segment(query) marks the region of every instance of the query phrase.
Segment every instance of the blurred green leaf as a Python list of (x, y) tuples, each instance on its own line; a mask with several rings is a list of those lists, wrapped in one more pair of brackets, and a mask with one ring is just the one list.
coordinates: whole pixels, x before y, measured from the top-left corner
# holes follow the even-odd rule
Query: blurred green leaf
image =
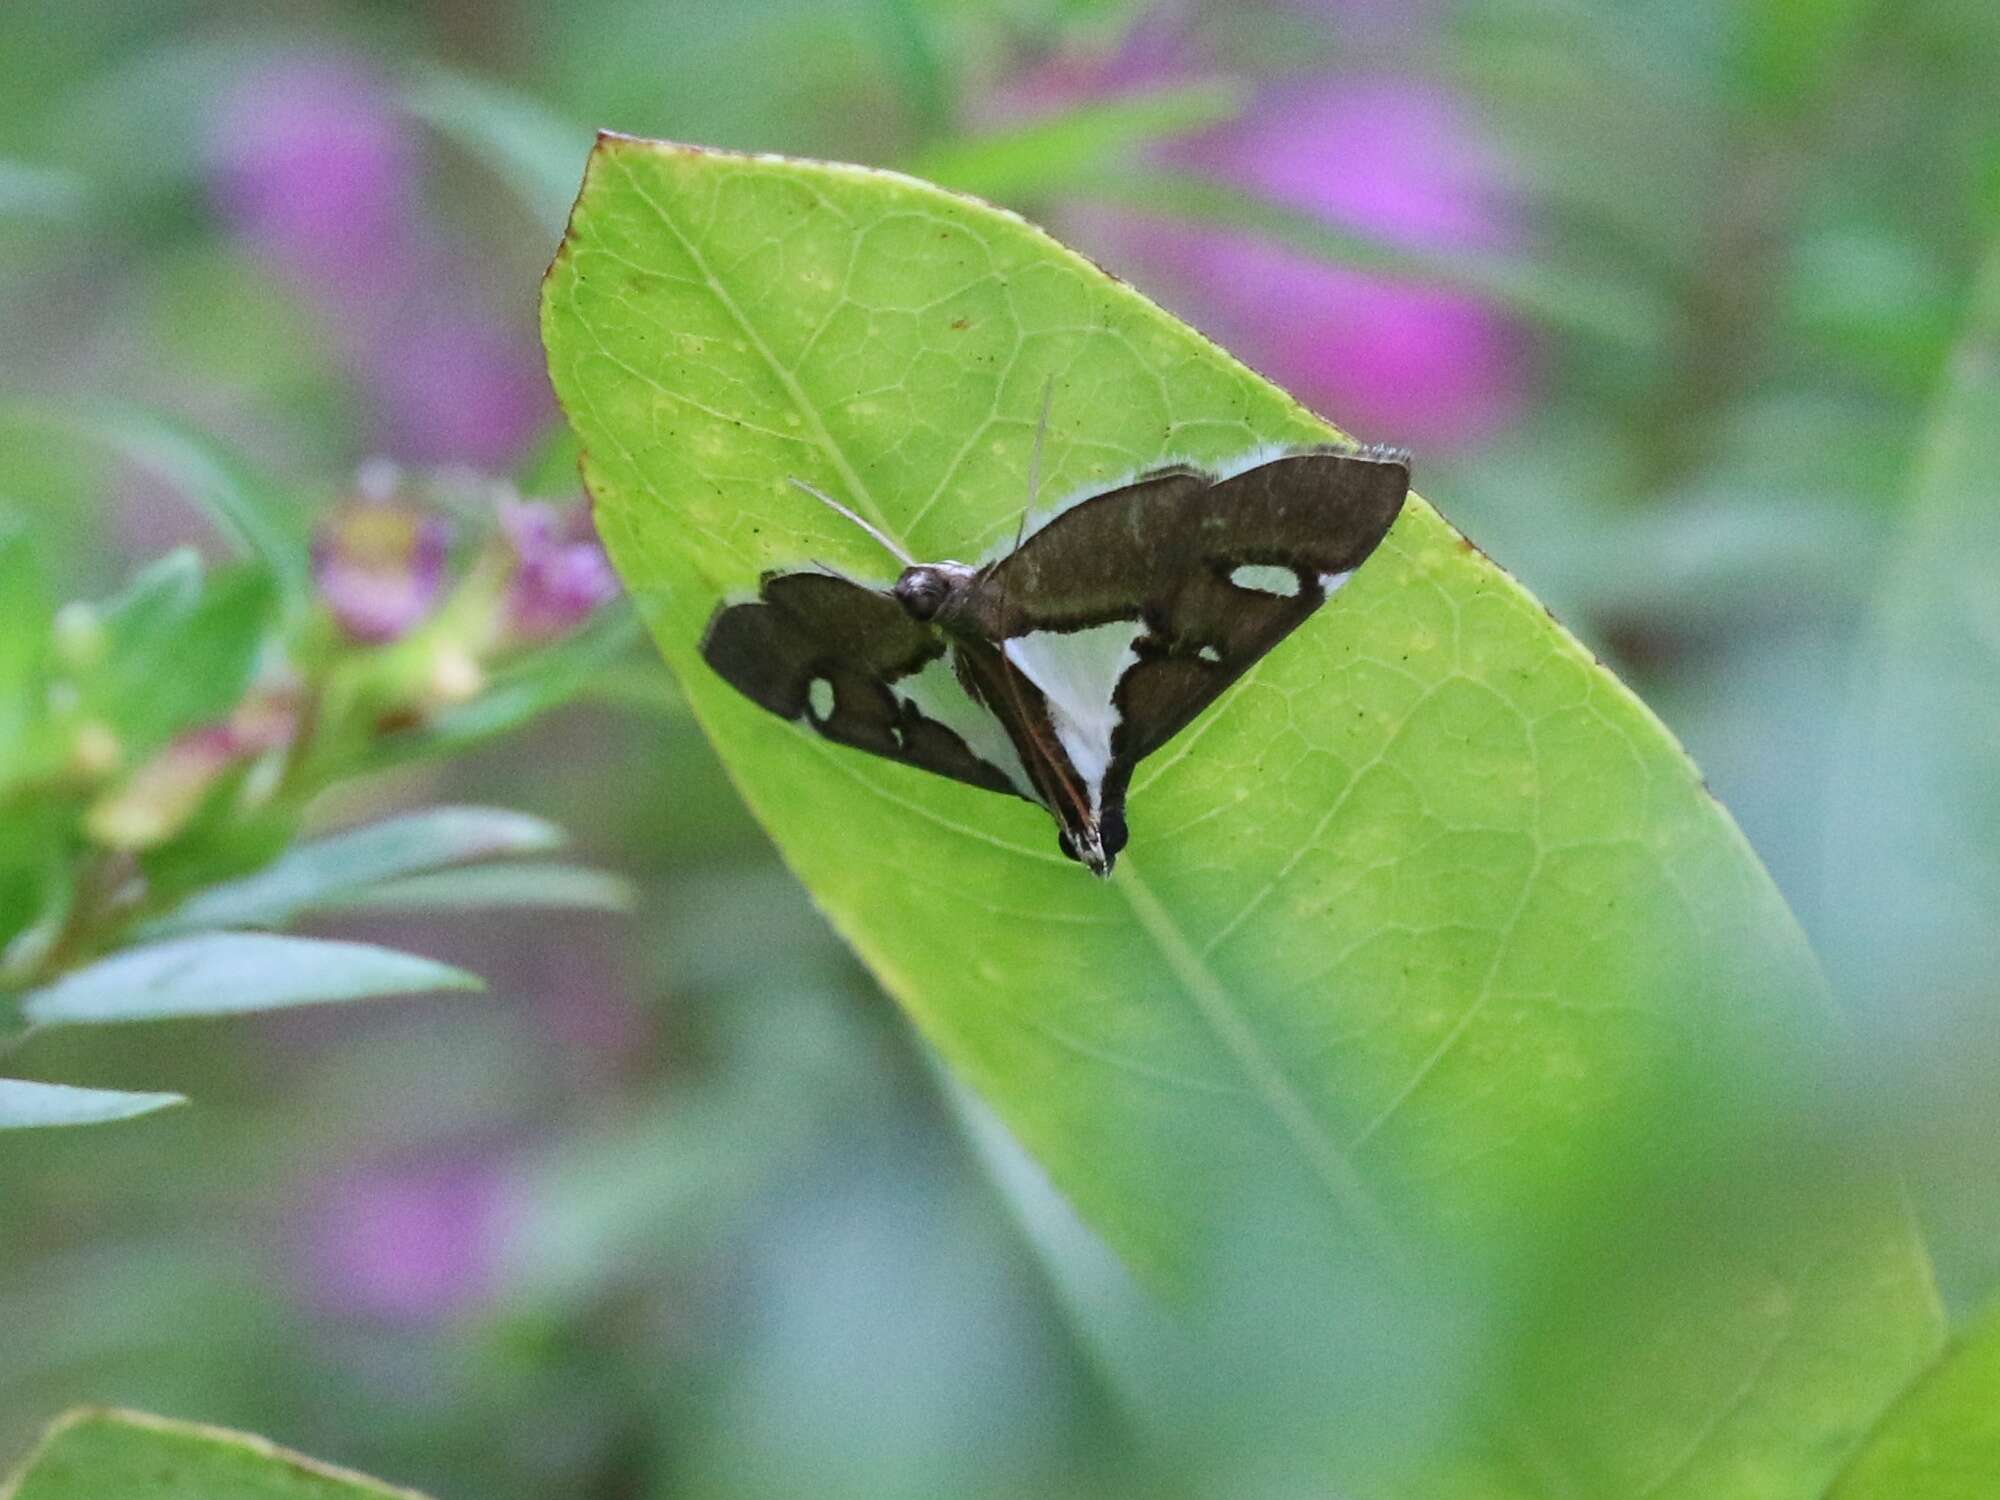
[(633, 649), (643, 634), (639, 621), (622, 600), (602, 607), (584, 628), (523, 658), (500, 671), (475, 700), (437, 716), (422, 727), (380, 738), (371, 746), (357, 774), (417, 761), (456, 755), (519, 728), (590, 689), (601, 673)]
[(1802, 5), (1793, 0), (1746, 0), (1733, 28), (1739, 50), (1735, 66), (1759, 119), (1775, 118), (1811, 105), (1841, 75), (1886, 9), (1880, 0), (1820, 0)]
[(0, 1078), (0, 1129), (82, 1125), (120, 1121), (186, 1102), (182, 1096), (170, 1093), (139, 1093), (94, 1089)]
[(956, 115), (953, 70), (941, 48), (937, 30), (920, 0), (875, 0), (875, 14), (890, 57), (903, 84), (903, 95), (916, 128), (928, 135), (940, 135), (950, 130)]
[(1234, 118), (1248, 102), (1249, 90), (1240, 83), (1213, 81), (1160, 87), (1082, 104), (1062, 113), (1001, 132), (944, 142), (920, 154), (907, 168), (911, 173), (954, 189), (1004, 201), (1057, 192), (1117, 169), (1122, 161), (1144, 146), (1198, 131)]
[(317, 904), (316, 910), (347, 912), (437, 912), (517, 909), (630, 911), (637, 897), (631, 882), (604, 871), (571, 865), (538, 863), (517, 864), (506, 863), (413, 875), (334, 894)]
[(269, 574), (253, 566), (233, 567), (204, 581), (198, 555), (183, 548), (144, 569), (122, 593), (105, 603), (99, 616), (105, 642), (95, 663), (74, 673), (82, 713), (106, 722), (130, 758), (148, 752), (182, 731), (222, 720), (241, 701), (255, 670), (271, 623), (275, 599)]
[(273, 575), (289, 608), (303, 608), (311, 596), (307, 526), (309, 509), (266, 476), (259, 474), (209, 436), (173, 417), (116, 402), (57, 407), (43, 401), (15, 401), (0, 408), (0, 419), (24, 441), (27, 435), (53, 433), (84, 440), (166, 483), (203, 513), (224, 537)]
[(0, 219), (68, 220), (78, 217), (88, 208), (90, 197), (88, 185), (81, 177), (66, 171), (0, 159)]
[(151, 936), (220, 928), (282, 926), (313, 910), (346, 903), (382, 882), (467, 861), (550, 851), (566, 842), (562, 830), (545, 820), (509, 810), (472, 807), (441, 807), (408, 814), (298, 845), (256, 873), (200, 892), (146, 929)]
[(1992, 1309), (1964, 1335), (1893, 1410), (1828, 1494), (1828, 1500), (1989, 1500), (2000, 1477), (2000, 1309)]
[(483, 987), (475, 976), (429, 959), (364, 944), (249, 933), (200, 935), (145, 945), (104, 958), (23, 997), (20, 1010), (36, 1025), (86, 1024), (233, 1014), (319, 1003)]
[(1946, 1285), (1960, 1302), (1983, 1302), (2000, 1282), (2000, 1207), (1990, 1189), (1997, 1168), (1991, 1079), (2000, 1063), (2000, 923), (2000, 644), (2000, 508), (1993, 499), (2000, 466), (2000, 245), (1995, 246), (1968, 301), (1960, 337), (1938, 393), (1914, 471), (1906, 531), (1886, 567), (1839, 744), (1824, 867), (1825, 943), (1830, 961), (1898, 1099), (1911, 1119), (1949, 1122), (1947, 1150), (1936, 1139), (1913, 1180), (1926, 1220), (1938, 1227)]
[(555, 234), (563, 223), (575, 195), (579, 167), (588, 154), (594, 132), (566, 118), (534, 98), (498, 84), (431, 67), (423, 69), (401, 92), (402, 107), (492, 169), (523, 203), (538, 224)]
[(45, 670), (53, 611), (35, 550), (25, 531), (15, 528), (0, 514), (0, 790), (13, 781), (39, 773), (38, 728), (45, 715)]
[(1466, 250), (1441, 250), (1398, 244), (1343, 227), (1228, 184), (1159, 167), (1135, 167), (1096, 177), (1084, 186), (1090, 199), (1151, 216), (1259, 237), (1314, 258), (1418, 284), (1448, 288), (1480, 297), (1533, 323), (1637, 349), (1655, 349), (1667, 339), (1669, 316), (1665, 303), (1648, 290), (1530, 262)]
[(267, 568), (277, 582), (288, 608), (302, 608), (311, 595), (306, 527), (308, 509), (266, 477), (255, 473), (211, 438), (173, 418), (127, 406), (108, 404), (65, 415), (68, 426), (108, 447), (129, 462), (167, 482), (202, 510), (226, 537)]
[(581, 452), (574, 435), (567, 425), (558, 422), (547, 431), (517, 468), (514, 477), (522, 494), (533, 497), (563, 497), (576, 494), (581, 484), (579, 466)]
[[(1403, 1282), (1512, 1290), (1475, 1314), (1493, 1344), (1473, 1354), (1464, 1330), (1410, 1355), (1409, 1374), (1448, 1347), (1473, 1367), (1532, 1371), (1502, 1404), (1502, 1445), (1555, 1492), (1609, 1496), (1806, 1497), (1935, 1347), (1939, 1327), (1924, 1260), (1893, 1182), (1853, 1155), (1788, 1200), (1707, 1194), (1701, 1177), (1779, 1153), (1782, 1122), (1833, 1087), (1835, 1036), (1813, 960), (1767, 877), (1658, 721), (1418, 498), (1356, 581), (1139, 773), (1132, 795), (1133, 841), (1113, 880), (1096, 883), (1059, 855), (1041, 811), (828, 744), (749, 705), (702, 664), (695, 648), (714, 605), (770, 569), (821, 561), (865, 579), (892, 575), (876, 549), (787, 484), (795, 475), (837, 494), (921, 555), (975, 557), (1016, 529), (1044, 381), (1054, 380), (1048, 492), (1086, 492), (1173, 457), (1217, 464), (1260, 445), (1326, 441), (1330, 429), (1188, 329), (1021, 221), (898, 175), (604, 138), (545, 291), (543, 328), (557, 391), (583, 439), (601, 532), (694, 711), (797, 874), (954, 1070), (983, 1096), (1144, 1281), (1200, 1300), (1246, 1284), (1226, 1268), (1245, 1235), (1313, 1268), (1307, 1282), (1370, 1288), (1350, 1312), (1401, 1306)], [(1542, 1272), (1565, 1326), (1536, 1350), (1506, 1312)], [(1328, 1397), (1298, 1431), (1370, 1431), (1379, 1409)], [(1814, 1351), (1834, 1345), (1872, 1350), (1833, 1369)], [(1418, 1325), (1392, 1324), (1385, 1351), (1420, 1343)], [(1671, 1235), (1640, 1203), (1672, 1202)], [(1340, 1346), (1324, 1316), (1306, 1343)], [(1268, 1325), (1298, 1348), (1297, 1318)]]
[(124, 1411), (80, 1408), (57, 1420), (22, 1470), (0, 1490), (0, 1500), (425, 1500), (415, 1492), (397, 1488), (306, 1458), (255, 1436)]

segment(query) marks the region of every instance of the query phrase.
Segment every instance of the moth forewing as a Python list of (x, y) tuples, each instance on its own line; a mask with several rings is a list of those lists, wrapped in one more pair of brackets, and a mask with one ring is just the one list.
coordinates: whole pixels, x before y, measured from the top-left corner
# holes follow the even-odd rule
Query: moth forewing
[(1039, 801), (1058, 822), (1064, 853), (1107, 875), (1126, 839), (1123, 800), (1136, 763), (1171, 738), (1338, 590), (1387, 534), (1408, 493), (1408, 456), (1396, 450), (1329, 447), (1268, 451), (1214, 474), (1179, 463), (1072, 501), (1017, 529), (1015, 545), (981, 565), (913, 562), (877, 534), (905, 565), (893, 588), (877, 589), (819, 571), (767, 575), (756, 602), (720, 606), (702, 643), (703, 657), (750, 699), (833, 740), (981, 787)]

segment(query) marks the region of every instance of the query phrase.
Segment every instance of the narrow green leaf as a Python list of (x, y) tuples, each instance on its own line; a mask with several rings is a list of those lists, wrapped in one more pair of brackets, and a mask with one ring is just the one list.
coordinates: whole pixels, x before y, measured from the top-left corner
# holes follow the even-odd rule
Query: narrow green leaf
[(535, 99), (496, 84), (436, 68), (426, 68), (402, 91), (403, 108), (492, 169), (520, 200), (536, 221), (553, 233), (559, 229), (575, 197), (578, 167), (588, 154), (592, 136), (590, 128), (565, 119)]
[(130, 758), (148, 752), (182, 731), (219, 722), (241, 701), (255, 670), (272, 620), (275, 598), (269, 574), (253, 566), (240, 566), (203, 581), (198, 555), (183, 548), (144, 570), (124, 592), (104, 606), (101, 618), (106, 642), (97, 663), (75, 675), (84, 713), (107, 722)]
[(15, 414), (90, 439), (175, 488), (212, 521), (221, 534), (271, 571), (289, 608), (302, 607), (310, 597), (307, 516), (304, 506), (267, 477), (259, 475), (212, 438), (171, 417), (125, 405), (106, 403), (77, 410), (19, 407)]
[(12, 527), (0, 516), (0, 789), (13, 779), (32, 774), (40, 768), (34, 752), (35, 731), (44, 714), (44, 673), (53, 611), (32, 541), (23, 530)]
[(1150, 216), (1250, 234), (1318, 259), (1424, 285), (1440, 286), (1481, 297), (1534, 323), (1634, 348), (1658, 348), (1667, 335), (1668, 313), (1662, 302), (1639, 288), (1586, 278), (1581, 274), (1544, 269), (1527, 261), (1462, 250), (1440, 250), (1397, 244), (1344, 228), (1230, 184), (1162, 168), (1139, 167), (1103, 175), (1087, 184), (1091, 198)]
[[(1021, 220), (897, 174), (603, 137), (544, 296), (544, 337), (609, 548), (696, 715), (787, 860), (917, 1025), (1147, 1285), (1209, 1302), (1247, 1284), (1231, 1248), (1278, 1246), (1329, 1285), (1373, 1286), (1353, 1315), (1403, 1306), (1409, 1280), (1488, 1300), (1407, 1366), (1435, 1402), (1482, 1374), (1526, 1372), (1490, 1401), (1512, 1463), (1544, 1476), (1536, 1493), (1724, 1499), (1808, 1496), (1934, 1347), (1940, 1330), (1926, 1265), (1895, 1185), (1853, 1153), (1784, 1194), (1713, 1194), (1704, 1173), (1763, 1183), (1787, 1121), (1832, 1088), (1835, 1041), (1820, 975), (1772, 884), (1663, 727), (1530, 599), (1418, 499), (1350, 586), (1140, 771), (1131, 795), (1132, 842), (1114, 878), (1098, 883), (1061, 857), (1041, 811), (829, 744), (748, 704), (701, 662), (696, 646), (717, 601), (751, 588), (762, 570), (822, 563), (867, 581), (895, 576), (881, 549), (794, 490), (793, 476), (841, 497), (919, 556), (975, 558), (1016, 531), (1044, 386), (1054, 381), (1044, 474), (1052, 496), (1098, 488), (1172, 458), (1220, 464), (1262, 445), (1324, 442), (1331, 429), (1190, 330)], [(1368, 1432), (1396, 1414), (1364, 1402), (1365, 1378), (1322, 1408), (1315, 1432)], [(1313, 1315), (1310, 1348), (1340, 1351), (1348, 1325)], [(1371, 1348), (1388, 1360), (1416, 1323)], [(1831, 1368), (1826, 1347), (1870, 1351)]]
[(631, 882), (605, 871), (569, 865), (532, 863), (491, 865), (407, 876), (330, 897), (318, 904), (318, 910), (349, 912), (435, 912), (515, 909), (629, 911), (637, 899)]
[(1890, 1413), (1829, 1494), (1828, 1500), (1990, 1500), (2000, 1479), (2000, 1307), (1980, 1319)]
[(0, 1500), (425, 1500), (419, 1493), (386, 1485), (365, 1476), (314, 1461), (252, 1435), (125, 1411), (89, 1408), (69, 1412), (53, 1425), (23, 1469), (0, 1489)]
[(923, 152), (908, 167), (912, 173), (948, 187), (1003, 201), (1060, 191), (1110, 171), (1141, 147), (1208, 128), (1236, 117), (1248, 101), (1248, 89), (1234, 82), (1213, 81), (1160, 87), (1093, 102), (1003, 132), (952, 140)]
[(29, 1022), (41, 1025), (104, 1023), (244, 1013), (310, 1004), (482, 987), (475, 975), (425, 958), (364, 944), (251, 933), (194, 936), (146, 945), (105, 958), (24, 997), (20, 1009)]
[(956, 114), (953, 72), (942, 54), (935, 20), (921, 0), (875, 0), (874, 10), (890, 58), (903, 85), (902, 93), (914, 125), (926, 135), (939, 135), (952, 130)]
[(420, 811), (298, 845), (258, 872), (202, 891), (148, 928), (149, 935), (161, 935), (219, 928), (284, 926), (307, 911), (346, 903), (381, 882), (466, 861), (543, 852), (562, 846), (563, 831), (545, 820), (509, 810), (469, 807), (447, 807)]
[(1987, 1108), (1992, 1070), (2000, 1060), (2000, 794), (2000, 505), (1995, 505), (1995, 475), (2000, 473), (2000, 244), (1994, 244), (1969, 300), (1963, 331), (1945, 373), (1915, 470), (1903, 536), (1883, 569), (1874, 615), (1838, 748), (1829, 817), (1823, 924), (1828, 959), (1879, 1055), (1908, 1079), (1897, 1087), (1899, 1112), (1909, 1112), (1907, 1085), (1930, 1099), (1933, 1111), (1912, 1179), (1920, 1204), (1940, 1236), (1937, 1249), (1947, 1286), (1967, 1304), (1984, 1302), (2000, 1273), (2000, 1202), (1969, 1184), (1991, 1182), (2000, 1162)]
[(0, 1129), (70, 1126), (121, 1121), (186, 1102), (179, 1094), (123, 1092), (0, 1078)]

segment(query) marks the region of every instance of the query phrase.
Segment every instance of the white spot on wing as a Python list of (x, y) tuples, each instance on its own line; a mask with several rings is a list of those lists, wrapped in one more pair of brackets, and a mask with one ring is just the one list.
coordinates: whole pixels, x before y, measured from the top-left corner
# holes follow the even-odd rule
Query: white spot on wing
[(818, 721), (824, 722), (833, 714), (836, 700), (832, 683), (824, 678), (814, 678), (809, 686), (808, 699), (812, 716)]
[(1202, 661), (1212, 664), (1219, 664), (1222, 660), (1221, 654), (1214, 645), (1205, 644), (1199, 648), (1197, 655)]
[(1243, 564), (1233, 569), (1229, 576), (1230, 583), (1240, 589), (1288, 598), (1295, 597), (1300, 593), (1301, 586), (1298, 574), (1290, 568), (1266, 564)]
[(956, 733), (973, 753), (1002, 771), (1024, 796), (1036, 802), (1041, 800), (1010, 738), (995, 717), (971, 698), (958, 681), (947, 656), (928, 662), (921, 672), (896, 682), (893, 691), (923, 714)]
[(1352, 578), (1353, 570), (1343, 572), (1323, 574), (1319, 576), (1320, 585), (1325, 597), (1330, 598)]
[(1047, 698), (1052, 725), (1070, 760), (1086, 784), (1092, 809), (1098, 809), (1103, 781), (1111, 756), (1111, 740), (1119, 719), (1112, 698), (1121, 677), (1139, 660), (1133, 645), (1146, 628), (1143, 621), (1118, 621), (1071, 632), (1035, 632), (1006, 641), (1006, 655)]

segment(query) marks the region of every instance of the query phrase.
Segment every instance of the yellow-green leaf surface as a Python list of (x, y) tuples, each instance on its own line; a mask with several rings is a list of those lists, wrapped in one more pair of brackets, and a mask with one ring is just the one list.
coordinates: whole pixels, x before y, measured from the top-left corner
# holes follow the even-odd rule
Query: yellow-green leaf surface
[(0, 1500), (425, 1500), (414, 1491), (397, 1488), (294, 1454), (255, 1436), (127, 1412), (82, 1409), (60, 1419), (22, 1470), (0, 1488)]
[[(603, 137), (544, 296), (544, 336), (558, 393), (581, 438), (602, 535), (701, 722), (796, 873), (957, 1074), (981, 1094), (1139, 1278), (1172, 1300), (1213, 1298), (1208, 1279), (1248, 1234), (1286, 1244), (1288, 1256), (1440, 1283), (1485, 1311), (1491, 1342), (1465, 1341), (1461, 1375), (1533, 1358), (1533, 1412), (1504, 1419), (1522, 1494), (1729, 1497), (1815, 1494), (1938, 1337), (1927, 1269), (1894, 1189), (1859, 1171), (1823, 1173), (1781, 1213), (1660, 1197), (1701, 1192), (1826, 1078), (1830, 1025), (1813, 961), (1764, 872), (1661, 726), (1528, 597), (1418, 499), (1350, 586), (1137, 773), (1130, 800), (1132, 843), (1108, 883), (1062, 858), (1040, 810), (823, 742), (745, 702), (700, 662), (696, 643), (718, 600), (750, 590), (761, 570), (821, 562), (868, 580), (894, 577), (879, 548), (786, 483), (794, 475), (844, 500), (922, 557), (974, 558), (1016, 531), (1042, 391), (1053, 383), (1044, 492), (1059, 498), (1174, 458), (1223, 462), (1259, 444), (1326, 440), (1329, 426), (1133, 291), (1013, 215), (892, 173)], [(1589, 1286), (1595, 1301), (1540, 1354), (1513, 1338), (1538, 1288)], [(1647, 1212), (1672, 1224), (1664, 1264), (1617, 1242), (1620, 1226)]]
[(1989, 1500), (2000, 1488), (2000, 1307), (1988, 1312), (1890, 1415), (1829, 1496), (1829, 1500)]

